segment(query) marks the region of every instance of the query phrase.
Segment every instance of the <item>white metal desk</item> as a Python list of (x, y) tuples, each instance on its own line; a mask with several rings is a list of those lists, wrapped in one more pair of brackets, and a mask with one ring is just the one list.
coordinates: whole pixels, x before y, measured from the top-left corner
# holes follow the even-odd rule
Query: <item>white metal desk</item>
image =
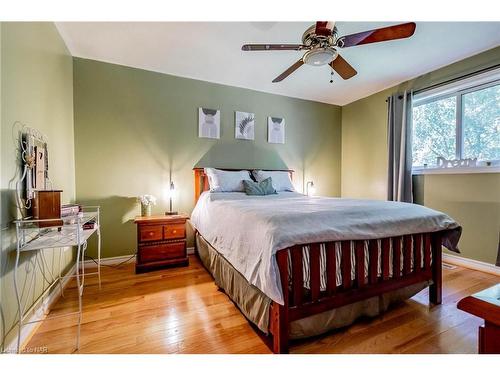
[[(70, 315), (78, 314), (78, 319), (76, 343), (76, 350), (80, 348), (80, 332), (82, 316), (82, 298), (85, 280), (85, 276), (96, 274), (98, 277), (99, 289), (101, 285), (100, 265), (101, 253), (100, 214), (100, 206), (85, 206), (79, 215), (71, 216), (62, 218), (62, 225), (53, 225), (54, 219), (42, 220), (24, 219), (15, 221), (17, 240), (16, 258), (14, 272), (14, 285), (18, 308), (18, 329), (17, 352), (20, 352), (22, 325), (36, 323), (46, 319), (52, 319)], [(29, 251), (36, 251), (40, 253), (43, 263), (47, 266), (40, 269), (45, 280), (50, 276), (51, 280), (50, 284), (29, 308), (23, 305), (19, 288), (18, 273), (20, 254)], [(38, 304), (52, 289), (58, 282), (61, 289), (61, 295), (63, 295), (62, 279), (76, 277), (78, 296), (78, 311), (24, 322), (29, 315)], [(85, 274), (84, 258), (87, 247), (87, 241), (95, 232), (97, 236), (97, 271)], [(76, 247), (75, 274), (61, 276), (61, 252), (68, 247)], [(60, 252), (59, 261), (59, 274), (54, 276), (47, 265), (42, 249), (54, 249), (58, 248)], [(84, 224), (93, 222), (93, 229), (83, 229)], [(29, 289), (31, 290), (35, 273), (34, 270)], [(43, 274), (47, 270), (49, 275)]]

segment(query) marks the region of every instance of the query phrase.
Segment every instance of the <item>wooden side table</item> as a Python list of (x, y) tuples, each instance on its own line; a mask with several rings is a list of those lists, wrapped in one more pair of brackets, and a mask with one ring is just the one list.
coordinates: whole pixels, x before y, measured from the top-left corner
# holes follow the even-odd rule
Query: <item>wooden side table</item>
[(457, 307), (462, 310), (484, 319), (484, 326), (479, 326), (478, 349), (479, 354), (500, 354), (500, 284), (497, 285), (470, 296), (464, 298), (458, 302)]
[(136, 273), (146, 272), (150, 270), (168, 266), (186, 266), (190, 263), (187, 256), (186, 241), (186, 221), (189, 217), (180, 213), (179, 215), (163, 215), (144, 217), (136, 217), (135, 222), (137, 225), (137, 250)]

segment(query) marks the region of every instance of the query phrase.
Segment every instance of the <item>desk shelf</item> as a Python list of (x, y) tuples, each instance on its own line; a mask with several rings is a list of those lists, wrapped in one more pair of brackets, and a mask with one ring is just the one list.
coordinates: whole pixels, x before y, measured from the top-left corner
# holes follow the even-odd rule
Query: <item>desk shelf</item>
[(60, 230), (62, 231), (54, 230), (48, 231), (35, 237), (25, 244), (20, 250), (21, 252), (52, 248), (67, 247), (82, 245), (84, 245), (87, 241), (98, 229), (97, 226), (92, 229), (80, 229), (79, 233), (75, 230)]

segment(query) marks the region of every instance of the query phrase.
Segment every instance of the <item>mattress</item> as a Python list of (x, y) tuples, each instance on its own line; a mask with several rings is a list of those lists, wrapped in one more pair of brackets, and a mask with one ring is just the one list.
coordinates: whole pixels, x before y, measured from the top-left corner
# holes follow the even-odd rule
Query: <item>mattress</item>
[[(214, 193), (204, 192), (200, 197), (191, 216), (191, 222), (196, 230), (243, 276), (248, 283), (254, 286), (272, 300), (282, 304), (283, 298), (275, 255), (278, 250), (301, 244), (347, 240), (366, 240), (428, 232), (445, 231), (444, 245), (455, 251), (462, 228), (455, 221), (443, 213), (421, 206), (407, 203), (318, 197), (309, 197), (296, 193), (284, 193), (266, 196), (248, 196), (243, 193)], [(324, 266), (320, 268), (321, 282), (323, 289), (325, 285)], [(308, 270), (304, 269), (306, 286), (308, 288)], [(305, 260), (308, 255), (308, 249), (306, 245), (303, 249)], [(365, 270), (368, 266), (368, 257), (365, 255)], [(324, 264), (324, 248), (320, 254)], [(352, 265), (356, 264), (351, 250)], [(337, 285), (342, 281), (337, 273)], [(354, 277), (354, 266), (351, 276)]]

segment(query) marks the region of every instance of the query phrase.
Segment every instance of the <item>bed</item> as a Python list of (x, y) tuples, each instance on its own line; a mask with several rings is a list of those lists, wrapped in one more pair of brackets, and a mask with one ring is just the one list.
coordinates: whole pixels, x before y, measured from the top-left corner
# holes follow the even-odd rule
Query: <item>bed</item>
[(294, 192), (285, 192), (271, 196), (247, 196), (243, 193), (211, 193), (204, 168), (194, 168), (196, 206), (190, 219), (195, 231), (196, 252), (221, 289), (225, 291), (246, 317), (262, 331), (272, 337), (272, 348), (274, 353), (287, 353), (290, 339), (315, 335), (350, 324), (360, 316), (375, 316), (385, 311), (392, 302), (408, 298), (424, 288), (429, 286), (429, 303), (441, 304), (441, 269), (442, 245), (456, 251), (462, 228), (446, 215), (421, 206), (404, 203), (305, 196)]

